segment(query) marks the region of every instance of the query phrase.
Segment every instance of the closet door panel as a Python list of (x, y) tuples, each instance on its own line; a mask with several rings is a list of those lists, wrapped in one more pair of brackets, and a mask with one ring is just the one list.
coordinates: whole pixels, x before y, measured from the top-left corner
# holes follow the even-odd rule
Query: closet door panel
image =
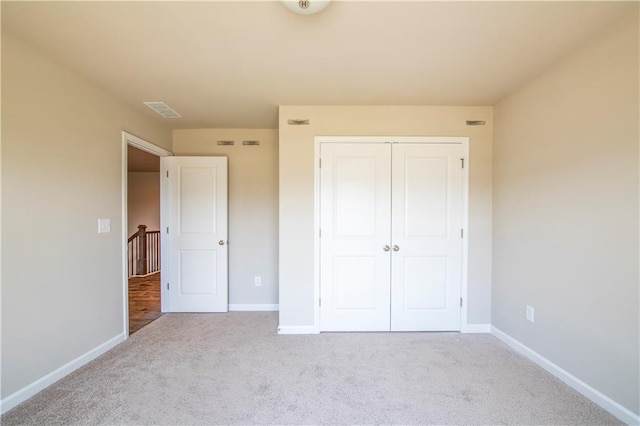
[(463, 150), (459, 144), (394, 144), (392, 155), (392, 241), (393, 249), (391, 261), (391, 329), (395, 331), (444, 331), (460, 329), (460, 311), (462, 200), (463, 193), (461, 160)]
[(320, 274), (321, 278), (320, 293), (320, 325), (322, 331), (390, 331), (390, 251), (385, 251), (385, 246), (389, 246), (391, 201), (390, 192), (391, 181), (390, 144), (370, 144), (328, 143), (321, 145), (320, 194)]

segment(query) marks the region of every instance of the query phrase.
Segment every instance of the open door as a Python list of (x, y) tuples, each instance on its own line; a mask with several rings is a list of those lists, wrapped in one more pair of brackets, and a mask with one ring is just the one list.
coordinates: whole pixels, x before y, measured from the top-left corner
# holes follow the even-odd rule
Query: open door
[(164, 184), (162, 193), (165, 216), (163, 222), (166, 261), (163, 265), (163, 285), (167, 285), (168, 301), (167, 312), (228, 312), (228, 274), (227, 157), (166, 157), (161, 159)]

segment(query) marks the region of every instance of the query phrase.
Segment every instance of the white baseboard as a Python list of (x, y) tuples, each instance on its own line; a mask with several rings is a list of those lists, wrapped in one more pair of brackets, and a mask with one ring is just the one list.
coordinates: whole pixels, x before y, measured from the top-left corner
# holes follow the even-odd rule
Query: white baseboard
[(640, 415), (636, 414), (579, 379), (523, 344), (495, 327), (491, 325), (491, 333), (500, 340), (556, 377), (584, 396), (624, 422), (630, 425), (636, 425), (640, 424)]
[(161, 272), (162, 271), (158, 270), (146, 274), (134, 275), (129, 276), (128, 278), (140, 278), (147, 277), (152, 275), (157, 274)]
[(462, 333), (466, 333), (470, 334), (475, 333), (491, 333), (491, 324), (463, 324), (460, 331)]
[(52, 372), (8, 396), (0, 401), (0, 413), (3, 414), (69, 374), (106, 352), (125, 340), (125, 334), (120, 334), (62, 366)]
[(229, 312), (238, 311), (279, 311), (279, 304), (229, 304)]
[(319, 330), (314, 326), (310, 325), (311, 326), (279, 326), (277, 330), (279, 335), (285, 335), (306, 334), (319, 334)]

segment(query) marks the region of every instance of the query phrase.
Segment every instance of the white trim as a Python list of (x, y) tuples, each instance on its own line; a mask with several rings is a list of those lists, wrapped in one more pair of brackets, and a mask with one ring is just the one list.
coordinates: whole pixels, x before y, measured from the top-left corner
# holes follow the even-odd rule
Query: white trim
[(130, 276), (129, 278), (141, 278), (150, 276), (162, 272), (159, 270), (145, 274), (135, 275)]
[[(429, 137), (417, 136), (413, 137), (381, 136), (315, 136), (314, 141), (314, 272), (314, 326), (316, 334), (320, 328), (320, 310), (318, 301), (320, 297), (320, 240), (319, 236), (320, 220), (320, 171), (319, 164), (321, 143), (435, 143), (462, 144), (465, 162), (463, 173), (463, 212), (462, 223), (464, 230), (464, 237), (462, 241), (461, 270), (461, 295), (463, 302), (461, 313), (460, 331), (462, 332), (470, 326), (467, 322), (468, 278), (468, 252), (469, 230), (469, 169), (470, 165), (469, 144), (469, 137)], [(484, 324), (483, 333), (489, 333)]]
[(462, 225), (464, 232), (462, 240), (461, 255), (461, 296), (463, 300), (460, 317), (461, 332), (467, 332), (462, 329), (470, 326), (468, 323), (468, 244), (470, 232), (469, 227), (469, 202), (470, 170), (469, 137), (451, 139), (462, 139), (461, 143), (463, 148), (464, 166), (462, 171), (463, 175), (462, 204)]
[[(313, 230), (314, 240), (314, 295), (313, 301), (314, 325), (315, 330), (320, 330), (320, 237), (319, 233), (320, 227), (320, 212), (321, 208), (320, 203), (320, 159), (320, 145), (324, 138), (314, 137), (314, 164), (313, 168), (314, 172), (314, 226)], [(293, 333), (285, 333), (280, 331), (282, 327), (278, 329), (278, 334), (295, 334)]]
[(279, 311), (279, 304), (229, 304), (228, 308), (230, 312), (253, 311), (260, 312)]
[(309, 326), (279, 326), (277, 330), (278, 334), (283, 335), (311, 334), (319, 334), (319, 329), (315, 326), (311, 325)]
[(25, 401), (59, 380), (93, 360), (122, 342), (127, 338), (124, 333), (114, 337), (57, 369), (8, 396), (0, 401), (0, 413), (3, 414)]
[(144, 151), (160, 157), (172, 156), (173, 154), (169, 151), (134, 135), (123, 131), (123, 137), (126, 141), (127, 144)]
[[(128, 285), (128, 255), (127, 251), (128, 231), (128, 197), (127, 193), (128, 187), (128, 145), (160, 157), (172, 156), (173, 154), (165, 149), (155, 145), (130, 133), (123, 131), (122, 136), (121, 177), (121, 189), (122, 197), (121, 201), (122, 209), (122, 268), (123, 292), (123, 333), (126, 339), (129, 335)], [(165, 293), (165, 287), (161, 285), (161, 311), (165, 312), (164, 308), (167, 297)], [(164, 216), (162, 197), (162, 185), (163, 181), (161, 173), (160, 178), (161, 199), (160, 210), (160, 217), (161, 223)], [(162, 239), (163, 234), (161, 231), (161, 250), (163, 250), (164, 242)], [(161, 251), (161, 264), (164, 263), (163, 251)], [(161, 282), (163, 282), (163, 273), (161, 270)]]
[(625, 423), (632, 425), (640, 424), (640, 415), (636, 414), (602, 393), (547, 359), (512, 337), (492, 325), (491, 328), (491, 334), (525, 357), (532, 361), (563, 382)]
[(485, 323), (487, 324), (464, 324), (463, 322), (460, 332), (463, 333), (468, 334), (472, 334), (491, 333), (491, 324)]
[(463, 144), (468, 143), (469, 137), (459, 137), (409, 136), (324, 136), (316, 136), (314, 140), (316, 144), (323, 143), (399, 143), (427, 143), (450, 144)]
[(161, 286), (161, 312), (165, 313), (170, 311), (170, 297), (166, 282), (167, 284), (169, 282), (168, 259), (168, 252), (167, 248), (168, 244), (168, 236), (166, 230), (168, 226), (167, 215), (167, 203), (168, 179), (163, 177), (167, 176), (168, 166), (161, 158), (160, 165), (160, 244)]

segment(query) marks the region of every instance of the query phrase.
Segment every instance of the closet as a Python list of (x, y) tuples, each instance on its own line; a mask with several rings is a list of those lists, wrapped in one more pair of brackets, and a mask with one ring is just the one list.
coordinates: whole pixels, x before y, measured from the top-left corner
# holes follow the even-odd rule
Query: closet
[(433, 331), (460, 330), (464, 193), (464, 164), (465, 148), (459, 138), (451, 138), (452, 143), (390, 142), (334, 142), (320, 143), (319, 197), (320, 247), (320, 331)]

